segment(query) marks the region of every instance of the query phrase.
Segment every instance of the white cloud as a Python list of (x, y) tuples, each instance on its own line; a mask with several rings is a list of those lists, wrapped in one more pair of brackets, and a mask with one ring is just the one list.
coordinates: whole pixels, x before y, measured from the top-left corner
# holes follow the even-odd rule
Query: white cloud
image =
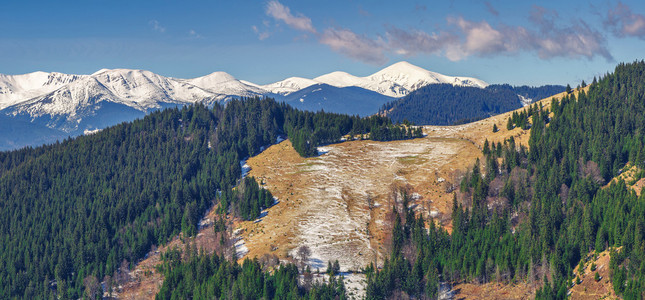
[(271, 34), (267, 31), (260, 31), (257, 26), (254, 25), (251, 27), (254, 32), (258, 37), (259, 40), (263, 40), (267, 39), (270, 35)]
[(305, 31), (313, 33), (316, 33), (316, 31), (312, 24), (311, 19), (301, 14), (295, 16), (291, 13), (289, 8), (281, 4), (280, 2), (273, 0), (268, 3), (266, 7), (266, 14), (274, 19), (282, 21), (289, 26), (297, 30), (301, 31)]
[[(269, 2), (266, 8), (266, 14), (282, 22), (299, 31), (314, 33), (320, 43), (329, 47), (334, 51), (354, 59), (373, 64), (386, 64), (388, 54), (409, 56), (424, 54), (443, 56), (453, 61), (462, 60), (472, 56), (483, 57), (505, 55), (516, 55), (523, 52), (532, 52), (542, 59), (550, 59), (556, 57), (583, 58), (591, 59), (600, 55), (608, 60), (613, 59), (607, 47), (607, 42), (604, 36), (583, 21), (575, 20), (565, 26), (558, 24), (553, 20), (559, 19), (557, 12), (534, 5), (528, 19), (534, 26), (529, 27), (519, 26), (510, 26), (502, 23), (493, 25), (486, 21), (473, 21), (460, 17), (448, 17), (442, 29), (432, 32), (416, 29), (403, 29), (392, 26), (388, 26), (383, 34), (372, 37), (360, 34), (346, 28), (327, 28), (319, 35), (312, 24), (311, 19), (301, 14), (294, 16), (287, 7), (274, 0)], [(645, 38), (645, 16), (632, 14), (619, 5), (614, 12), (610, 14), (612, 24), (622, 24), (624, 34), (642, 34)], [(268, 38), (270, 34), (252, 26), (253, 30), (260, 40)], [(490, 3), (485, 3), (491, 14), (495, 15), (499, 14)]]
[(378, 64), (384, 64), (387, 60), (384, 53), (386, 49), (386, 45), (381, 38), (371, 39), (365, 36), (359, 35), (347, 29), (339, 29), (329, 28), (324, 31), (319, 40), (319, 42), (328, 46), (333, 50), (355, 59), (369, 63)]
[(641, 14), (633, 13), (631, 8), (621, 2), (618, 2), (615, 8), (609, 10), (606, 18), (604, 24), (612, 29), (615, 34), (620, 37), (629, 36), (637, 37), (645, 40), (645, 16)]
[(199, 39), (203, 38), (203, 36), (195, 31), (194, 29), (190, 29), (188, 33), (190, 38)]
[(151, 20), (150, 22), (149, 20), (149, 25), (152, 26), (153, 30), (154, 30), (161, 33), (165, 33), (166, 29), (165, 27), (161, 26), (159, 22), (156, 20)]

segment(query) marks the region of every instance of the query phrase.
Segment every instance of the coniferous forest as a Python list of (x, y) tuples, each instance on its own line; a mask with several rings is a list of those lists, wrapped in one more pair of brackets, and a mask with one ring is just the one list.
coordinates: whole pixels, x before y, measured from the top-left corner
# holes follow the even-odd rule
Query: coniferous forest
[[(83, 296), (83, 280), (89, 276), (100, 279), (115, 274), (120, 267), (135, 264), (155, 245), (162, 245), (181, 232), (186, 235), (195, 235), (198, 221), (215, 202), (225, 205), (224, 211), (231, 211), (243, 219), (252, 219), (273, 202), (273, 197), (250, 177), (242, 181), (242, 192), (231, 192), (241, 177), (240, 161), (259, 152), (263, 147), (274, 143), (279, 135), (287, 135), (302, 156), (316, 155), (315, 149), (318, 144), (336, 142), (345, 134), (366, 135), (375, 132), (398, 132), (397, 136), (382, 134), (381, 140), (420, 136), (420, 132), (393, 125), (384, 117), (359, 118), (339, 114), (302, 112), (270, 99), (251, 98), (231, 101), (224, 106), (216, 103), (213, 108), (197, 105), (154, 112), (142, 119), (108, 128), (94, 134), (66, 140), (52, 145), (0, 153), (0, 298), (44, 299), (48, 298), (75, 299)], [(239, 272), (239, 266), (213, 263), (213, 267), (226, 266), (233, 272)], [(218, 191), (225, 195), (217, 200)]]
[[(450, 235), (430, 222), (427, 232), (424, 220), (403, 208), (396, 209), (396, 221), (393, 232), (393, 244), (391, 256), (381, 271), (369, 267), (367, 299), (379, 299), (403, 292), (409, 295), (437, 297), (439, 281), (458, 282), (520, 281), (543, 282), (536, 294), (536, 299), (566, 299), (569, 286), (574, 282), (573, 271), (591, 252), (611, 249), (610, 273), (614, 291), (626, 299), (644, 299), (645, 286), (645, 194), (638, 195), (622, 181), (603, 187), (629, 163), (645, 168), (645, 101), (645, 61), (618, 65), (613, 73), (593, 82), (588, 93), (570, 94), (544, 108), (533, 107), (524, 112), (531, 120), (530, 150), (516, 144), (512, 138), (502, 143), (484, 145), (485, 168), (478, 162), (461, 183), (461, 193), (467, 196), (459, 202), (455, 197), (452, 216), (453, 229)], [(403, 253), (406, 247), (414, 249), (411, 255)]]
[(421, 125), (456, 125), (476, 121), (494, 115), (517, 109), (522, 107), (521, 98), (517, 95), (521, 95), (527, 99), (539, 100), (564, 91), (565, 86), (550, 85), (539, 87), (530, 87), (526, 86), (514, 87), (507, 85), (491, 85), (485, 88), (454, 86), (450, 84), (433, 84), (421, 88), (402, 98), (385, 104), (380, 110), (381, 114), (385, 114), (395, 122), (402, 122), (406, 120)]

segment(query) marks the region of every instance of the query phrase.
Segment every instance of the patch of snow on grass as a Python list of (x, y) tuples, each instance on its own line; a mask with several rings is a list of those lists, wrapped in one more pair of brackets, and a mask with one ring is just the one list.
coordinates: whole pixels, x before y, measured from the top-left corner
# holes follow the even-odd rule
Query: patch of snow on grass
[(240, 163), (240, 165), (242, 172), (241, 178), (243, 179), (247, 176), (251, 169), (251, 168), (246, 162), (246, 160), (241, 160)]

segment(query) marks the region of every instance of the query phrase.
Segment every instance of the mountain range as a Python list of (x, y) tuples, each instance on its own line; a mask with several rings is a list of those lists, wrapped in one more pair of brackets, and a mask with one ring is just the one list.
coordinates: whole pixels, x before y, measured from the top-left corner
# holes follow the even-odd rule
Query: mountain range
[(366, 77), (359, 77), (343, 72), (333, 72), (312, 79), (293, 77), (277, 82), (263, 85), (237, 79), (226, 72), (216, 72), (200, 77), (189, 79), (167, 77), (143, 70), (121, 69), (103, 69), (89, 75), (37, 72), (20, 75), (0, 75), (0, 150), (14, 149), (24, 146), (33, 146), (61, 139), (65, 137), (94, 132), (108, 126), (142, 117), (150, 111), (199, 102), (209, 105), (241, 97), (272, 97), (300, 109), (316, 111), (320, 110), (364, 116), (376, 113), (383, 104), (404, 96), (423, 86), (441, 83), (459, 86), (484, 88), (489, 84), (476, 78), (448, 76), (426, 70), (406, 62), (399, 62)]

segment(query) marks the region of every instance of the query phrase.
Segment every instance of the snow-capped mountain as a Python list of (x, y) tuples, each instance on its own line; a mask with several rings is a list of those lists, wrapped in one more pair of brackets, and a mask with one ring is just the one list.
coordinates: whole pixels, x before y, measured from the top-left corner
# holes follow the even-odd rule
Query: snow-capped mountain
[(261, 96), (267, 93), (267, 91), (256, 85), (238, 80), (229, 74), (224, 72), (215, 72), (208, 75), (192, 79), (180, 80), (215, 94), (220, 95), (220, 98), (228, 96), (241, 96), (246, 97)]
[[(141, 116), (153, 109), (157, 109), (170, 105), (183, 105), (200, 101), (216, 101), (227, 96), (207, 91), (188, 83), (161, 76), (148, 71), (120, 69), (113, 70), (101, 70), (89, 76), (83, 76), (50, 92), (7, 107), (3, 112), (7, 114), (37, 123), (72, 134), (95, 129), (129, 120), (132, 115)], [(114, 109), (113, 116), (99, 115), (99, 111), (104, 113), (107, 106)], [(118, 107), (129, 113), (118, 114)], [(92, 121), (93, 117), (105, 120), (101, 122)]]
[[(290, 77), (290, 78), (270, 84), (260, 86), (254, 85), (265, 90), (272, 93), (280, 95), (288, 95), (295, 92), (299, 91), (313, 85), (321, 83), (320, 82), (310, 79), (299, 77)], [(248, 84), (255, 85), (250, 83)]]
[(275, 83), (259, 86), (257, 86), (277, 94), (287, 95), (313, 85), (322, 83), (337, 87), (359, 87), (376, 92), (383, 95), (391, 97), (402, 97), (417, 89), (430, 84), (436, 84), (445, 83), (460, 86), (469, 86), (481, 88), (485, 88), (489, 84), (479, 79), (468, 77), (459, 77), (449, 76), (429, 71), (406, 62), (399, 62), (385, 68), (371, 75), (364, 77), (360, 77), (344, 72), (338, 71), (330, 73), (311, 79), (296, 77), (292, 77)]
[(84, 77), (84, 75), (73, 75), (60, 73), (34, 72), (32, 73), (17, 75), (8, 75), (0, 74), (0, 110), (12, 105), (28, 99), (54, 91), (64, 85), (72, 82), (80, 78)]
[[(17, 125), (5, 130), (7, 137), (0, 135), (0, 141), (4, 140), (13, 147), (36, 144), (24, 141), (33, 140), (42, 143), (36, 132), (46, 132), (51, 142), (62, 136), (72, 136), (94, 131), (122, 122), (145, 116), (150, 111), (163, 108), (200, 102), (210, 104), (240, 97), (268, 96), (291, 104), (298, 108), (343, 113), (365, 115), (376, 113), (382, 104), (395, 98), (404, 96), (425, 85), (437, 83), (481, 87), (487, 86), (486, 82), (473, 78), (448, 76), (432, 72), (405, 62), (399, 62), (367, 77), (359, 77), (343, 72), (334, 72), (312, 79), (293, 77), (273, 83), (261, 85), (238, 79), (224, 72), (217, 72), (191, 79), (183, 79), (167, 77), (143, 70), (117, 69), (103, 69), (89, 75), (79, 75), (39, 72), (20, 75), (0, 75), (0, 113), (3, 125), (15, 120)], [(25, 133), (21, 139), (11, 138), (18, 135), (18, 131)], [(28, 124), (33, 124), (33, 134), (26, 133), (29, 129)]]

